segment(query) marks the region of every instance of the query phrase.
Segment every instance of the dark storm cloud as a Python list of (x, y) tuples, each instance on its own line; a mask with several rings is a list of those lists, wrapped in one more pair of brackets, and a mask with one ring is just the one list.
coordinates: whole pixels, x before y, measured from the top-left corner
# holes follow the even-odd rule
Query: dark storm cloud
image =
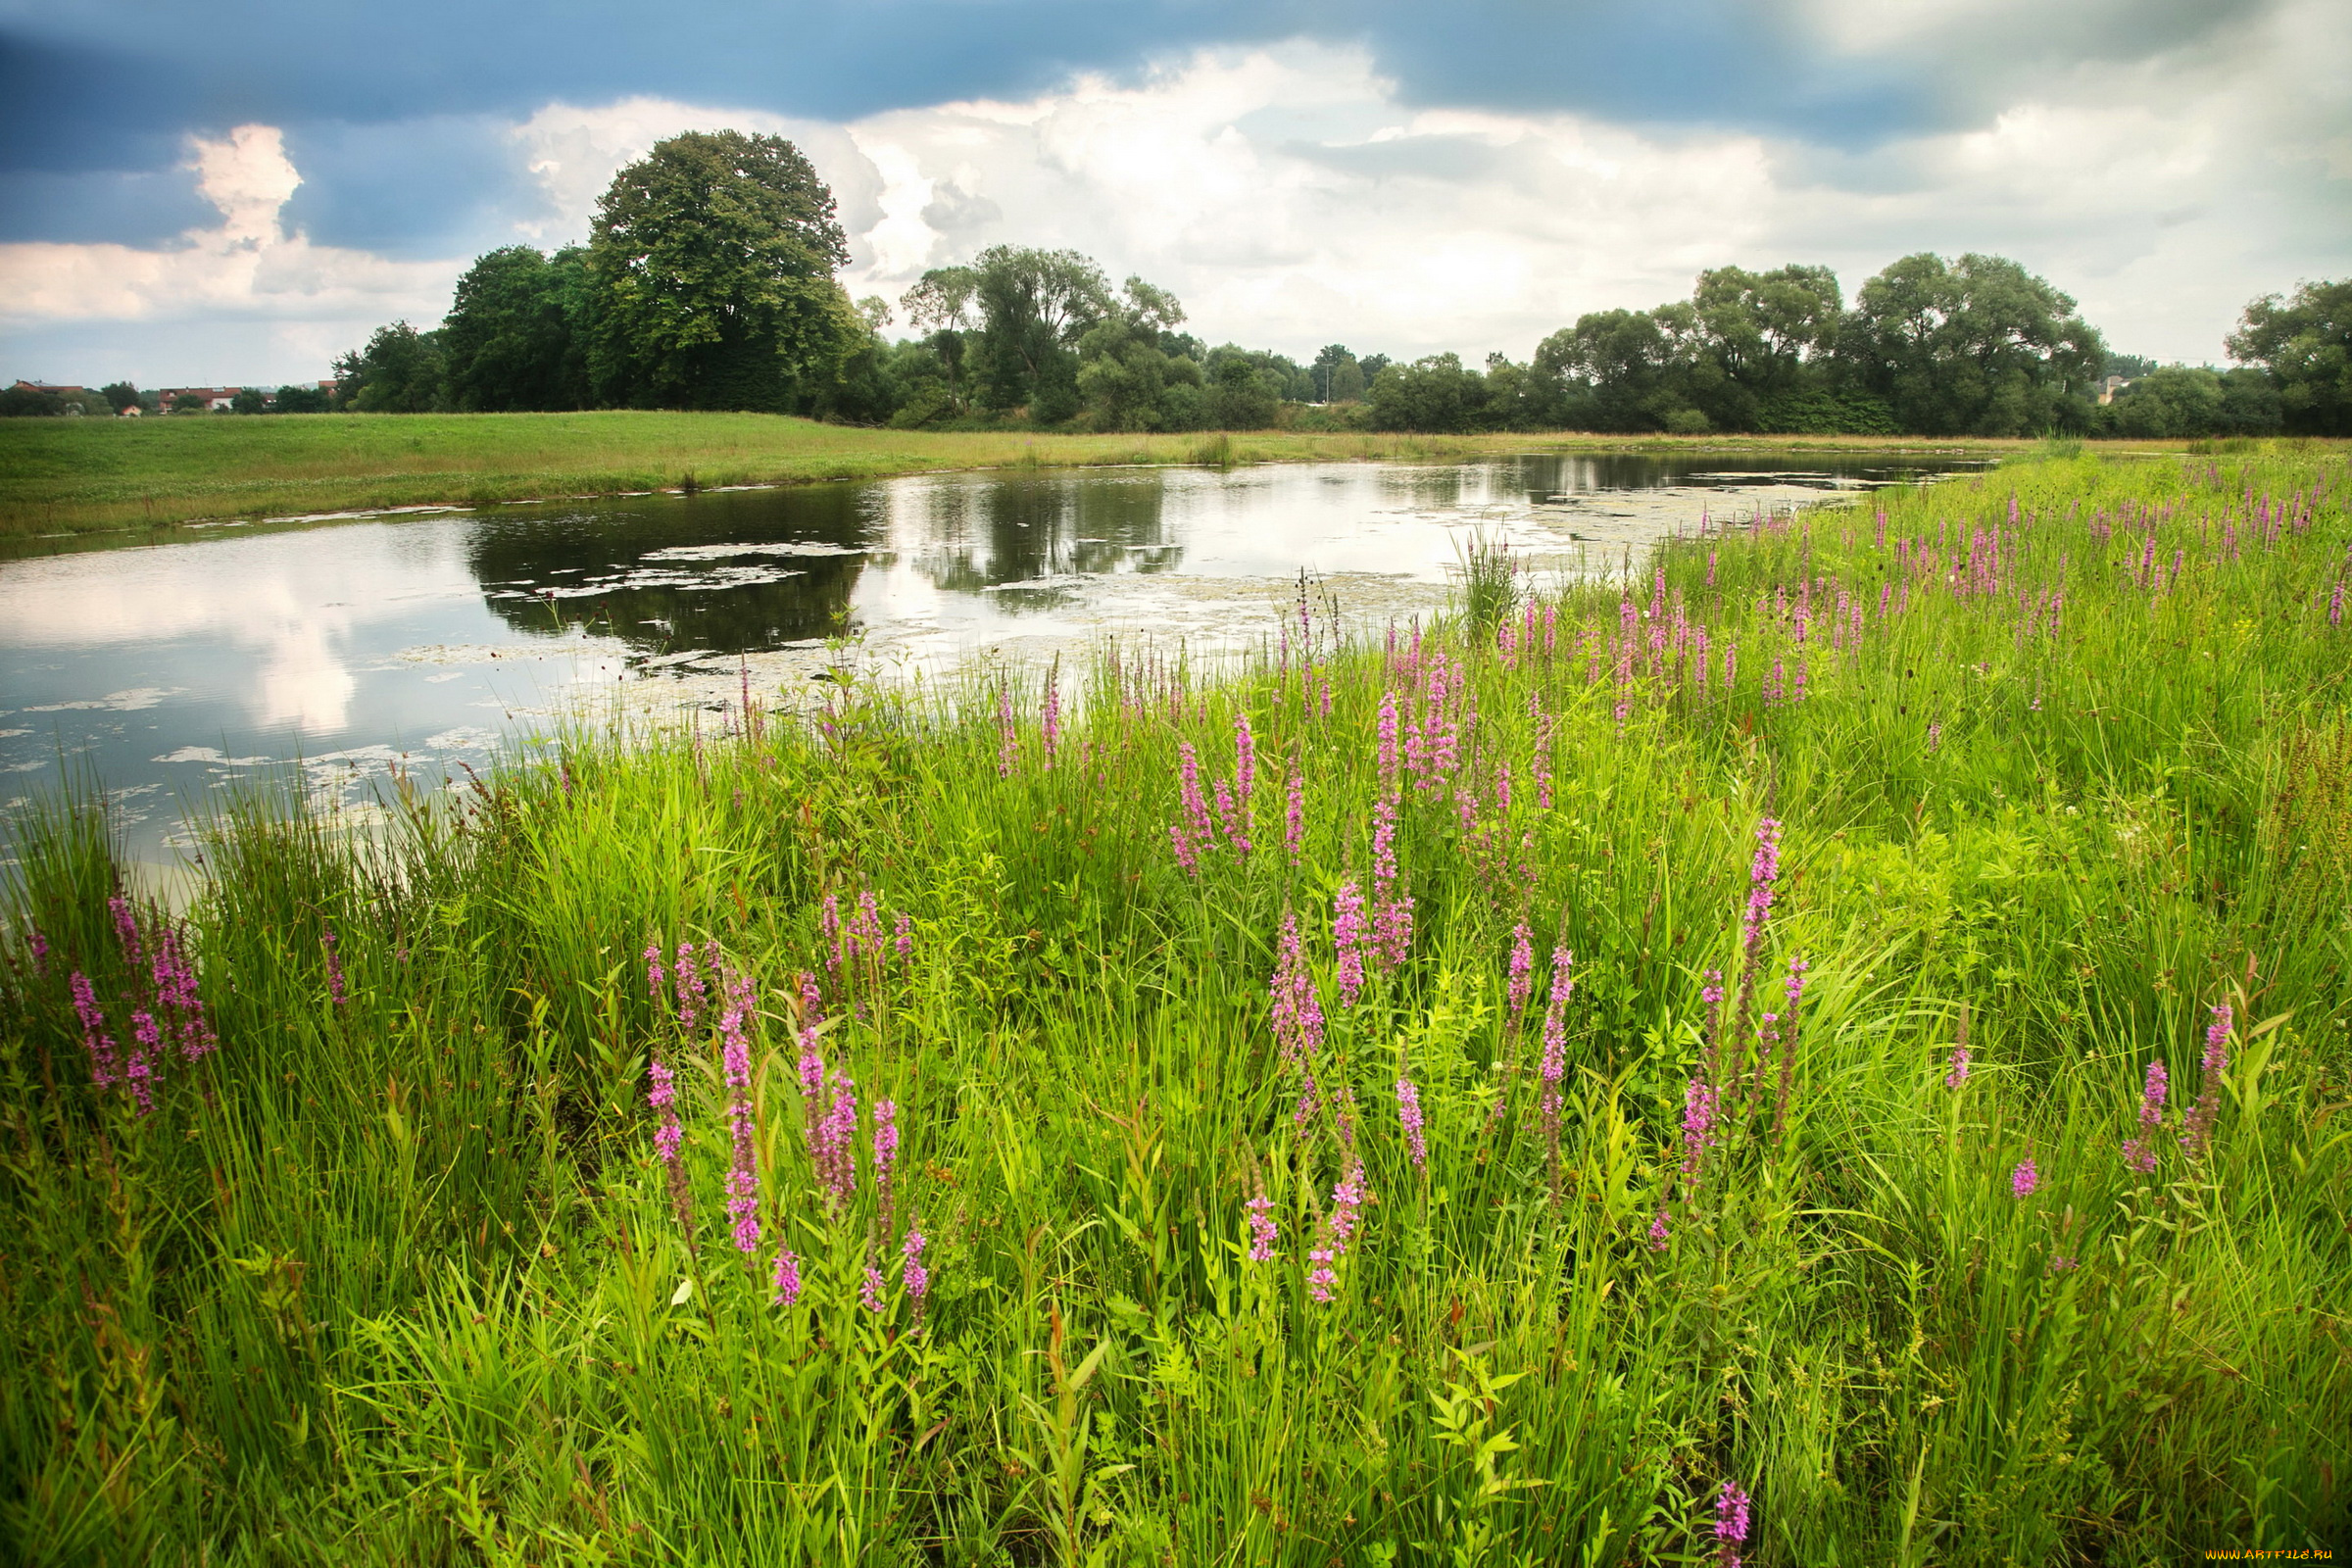
[(1031, 95), (1083, 69), (1117, 74), (1203, 45), (1243, 45), (1292, 37), (1366, 45), (1408, 102), (1528, 111), (1576, 110), (1618, 121), (1771, 130), (1846, 145), (1937, 126), (2032, 71), (2148, 56), (2242, 27), (2273, 0), (2096, 0), (2057, 7), (1952, 6), (1867, 59), (1825, 48), (1792, 0), (1458, 0), (1450, 5), (1402, 0), (877, 0), (863, 4), (723, 0), (528, 0), (503, 5), (455, 0), (323, 7), (312, 0), (124, 6), (118, 0), (7, 0), (0, 13), (0, 82), (13, 123), (0, 151), (9, 168), (148, 167), (154, 137), (253, 120), (384, 122), (438, 115), (520, 115), (552, 99), (588, 103), (637, 93), (834, 120), (963, 97)]
[(500, 217), (530, 210), (540, 196), (516, 159), (504, 122), (471, 116), (439, 116), (404, 122), (395, 136), (380, 127), (343, 122), (298, 122), (286, 128), (285, 151), (305, 181), (284, 207), (280, 220), (287, 228), (303, 230), (317, 243), (366, 250), (397, 258), (436, 256), (469, 243)]

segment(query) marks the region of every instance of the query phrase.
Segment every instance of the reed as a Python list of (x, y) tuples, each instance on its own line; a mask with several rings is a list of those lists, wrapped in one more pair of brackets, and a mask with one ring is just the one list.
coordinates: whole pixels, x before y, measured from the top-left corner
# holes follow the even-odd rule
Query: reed
[(1034, 678), (992, 669), (920, 696), (856, 681), (809, 726), (737, 712), (724, 733), (651, 743), (588, 733), (362, 843), (263, 801), (216, 825), (202, 897), (182, 916), (123, 901), (96, 798), (50, 805), (16, 873), (0, 1004), (0, 1543), (21, 1562), (1717, 1563), (2173, 1561), (2209, 1547), (2328, 1547), (2347, 1531), (2346, 960), (2352, 954), (2345, 795), (2347, 463), (2324, 452), (2119, 462), (2070, 456), (1664, 547), (1638, 579), (1530, 595), (1485, 619), (1341, 629), (1304, 597), (1241, 665), (1213, 677), (1132, 646)]

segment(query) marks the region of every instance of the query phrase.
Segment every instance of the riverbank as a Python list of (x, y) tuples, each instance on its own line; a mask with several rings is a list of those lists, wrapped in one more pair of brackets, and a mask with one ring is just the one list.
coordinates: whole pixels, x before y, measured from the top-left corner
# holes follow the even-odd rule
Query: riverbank
[(2342, 1353), (2352, 913), (2352, 627), (2343, 621), (2352, 466), (2328, 456), (2037, 462), (1663, 547), (1639, 578), (1542, 595), (1488, 556), (1434, 631), (1342, 639), (1311, 600), (1232, 678), (1204, 682), (1164, 662), (1097, 664), (1082, 715), (1034, 678), (975, 672), (956, 702), (844, 684), (820, 725), (726, 713), (695, 735), (632, 749), (582, 736), (556, 760), (498, 772), (381, 850), (253, 804), (227, 825), (186, 923), (106, 901), (116, 876), (98, 816), (50, 817), (0, 938), (0, 1554), (21, 1561), (1192, 1562), (1694, 1561), (1731, 1543), (1751, 1563), (2184, 1561), (2213, 1546), (2328, 1547), (2352, 1525), (2352, 1362)]
[(897, 431), (823, 424), (775, 416), (619, 411), (554, 415), (178, 416), (139, 420), (0, 419), (0, 548), (39, 536), (117, 532), (136, 542), (195, 519), (282, 517), (416, 507), (455, 507), (672, 489), (865, 479), (943, 469), (1377, 460), (1421, 461), (1519, 451), (1675, 452), (1864, 452), (2003, 455), (2029, 449), (2029, 443), (1988, 441), (1873, 441), (1856, 438), (1614, 438), (1570, 434), (1455, 436), (1261, 432), (1112, 435)]

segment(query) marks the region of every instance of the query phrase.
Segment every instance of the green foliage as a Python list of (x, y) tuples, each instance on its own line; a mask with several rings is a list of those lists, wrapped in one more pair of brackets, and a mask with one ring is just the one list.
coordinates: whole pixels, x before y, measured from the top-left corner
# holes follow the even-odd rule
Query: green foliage
[(492, 251), (478, 259), (457, 284), (452, 307), (441, 331), (448, 367), (448, 393), (452, 407), (465, 412), (555, 411), (587, 407), (591, 401), (586, 353), (594, 334), (590, 319), (591, 298), (585, 250), (566, 246), (551, 258), (531, 247), (518, 245)]
[[(1056, 425), (1078, 412), (1078, 344), (1085, 334), (1113, 312), (1113, 298), (1106, 280), (1094, 261), (1072, 250), (1051, 251), (1001, 245), (982, 251), (968, 268), (969, 307), (981, 316), (976, 354), (980, 401), (999, 413), (1025, 407), (1033, 423)], [(966, 285), (952, 274), (940, 283), (943, 303)]]
[(603, 401), (645, 406), (784, 412), (836, 379), (847, 358), (870, 335), (832, 276), (849, 257), (832, 195), (797, 147), (779, 136), (731, 131), (683, 133), (656, 144), (649, 156), (621, 170), (600, 201), (585, 261), (593, 334), (588, 355), (589, 371)]
[(333, 366), (342, 405), (360, 413), (412, 414), (433, 412), (445, 407), (446, 365), (438, 332), (418, 333), (404, 320), (378, 328), (365, 348), (339, 358)]
[(2116, 391), (2112, 403), (2098, 408), (2091, 424), (2096, 434), (2133, 438), (2156, 439), (2270, 434), (2278, 430), (2281, 421), (2279, 396), (2272, 376), (2249, 368), (2218, 372), (2210, 368), (2176, 366), (2153, 369)]
[[(266, 800), (220, 821), (183, 929), (220, 1049), (190, 1063), (167, 1050), (149, 1110), (92, 1081), (73, 971), (127, 1051), (166, 920), (142, 908), (135, 963), (106, 904), (122, 873), (96, 783), (20, 825), (0, 970), (0, 1548), (13, 1560), (289, 1562), (1606, 1563), (1706, 1559), (1720, 1486), (1754, 1495), (1748, 1562), (2177, 1562), (2214, 1544), (2311, 1551), (2343, 1539), (2352, 1375), (2330, 1316), (2352, 1282), (2345, 964), (2352, 961), (2352, 633), (2328, 613), (2352, 529), (2340, 454), (2131, 463), (2060, 458), (1664, 548), (1643, 571), (1342, 644), (1315, 606), (1218, 679), (1150, 647), (1105, 647), (1049, 739), (1034, 679), (982, 667), (928, 695), (867, 686), (850, 655), (821, 724), (736, 715), (690, 738), (578, 735), (455, 798), (404, 797), (376, 838)], [(644, 982), (643, 948), (688, 941), (753, 977), (744, 1097), (763, 1235), (747, 1267), (721, 1206), (734, 1148), (720, 1039)], [(799, 1057), (808, 1050), (898, 1111), (897, 1179), (884, 1208), (858, 1120), (858, 1184), (837, 1200), (810, 1159)], [(1414, 917), (1404, 955), (1343, 1005), (1330, 921), (1341, 884), (1369, 885), (1379, 809)], [(1313, 1113), (1268, 1018), (1285, 912), (1326, 1014)], [(1746, 1027), (1710, 1025), (1708, 971), (1740, 977), (1757, 818), (1785, 824)], [(1354, 1162), (1367, 1197), (1320, 1302), (1307, 1273)], [(1230, 810), (1179, 865), (1187, 756)], [(654, 1151), (648, 1066), (675, 1076), (681, 1186)], [(863, 896), (909, 920), (909, 947), (844, 947)], [(2172, 1069), (2146, 1170), (2127, 1161), (2150, 1061)], [(1711, 1058), (1723, 1092), (1705, 1144), (1685, 1143), (1686, 1084)], [(1574, 953), (1548, 1094), (1543, 955)], [(1540, 958), (1535, 1000), (1512, 1006), (1507, 954), (1523, 924)], [(1400, 1075), (1427, 1111), (1425, 1163), (1397, 1121)], [(920, 1305), (900, 1261), (909, 1224), (928, 1238)], [(1417, 740), (1383, 773), (1383, 700)], [(799, 1254), (800, 1296), (776, 1302), (775, 1247)], [(1252, 1211), (1275, 1222), (1274, 1261), (1250, 1260)], [(1236, 800), (1242, 719), (1259, 771)], [(2200, 1061), (2222, 1003), (2226, 1060)]]
[(102, 389), (100, 394), (117, 414), (132, 407), (141, 406), (141, 395), (136, 387), (127, 382), (109, 383)]
[(314, 385), (286, 385), (278, 388), (270, 400), (270, 412), (281, 414), (321, 414), (330, 412), (331, 402), (325, 388)]
[(2352, 435), (2352, 280), (2302, 283), (2288, 300), (2270, 295), (2247, 305), (2238, 330), (2227, 340), (2230, 356), (2240, 362), (2262, 365), (2275, 380), (2286, 428), (2297, 433), (2330, 436)]
[(2106, 359), (2099, 333), (2076, 315), (2074, 300), (2007, 259), (1971, 254), (1951, 263), (1925, 253), (1901, 259), (1863, 285), (1838, 338), (1838, 354), (1859, 385), (1885, 400), (1905, 431), (1934, 435), (2024, 435), (2052, 430), (2079, 433), (2087, 423), (2091, 386)]

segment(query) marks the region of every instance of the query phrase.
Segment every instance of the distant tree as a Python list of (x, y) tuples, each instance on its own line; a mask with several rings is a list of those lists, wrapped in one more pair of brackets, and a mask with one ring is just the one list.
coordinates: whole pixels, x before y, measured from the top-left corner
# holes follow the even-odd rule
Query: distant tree
[(269, 395), (260, 387), (245, 387), (239, 389), (233, 396), (230, 403), (230, 412), (241, 415), (259, 415), (269, 412)]
[(437, 332), (419, 333), (403, 319), (377, 329), (366, 347), (336, 359), (333, 368), (344, 406), (366, 413), (423, 413), (446, 407), (444, 381), (445, 366)]
[(14, 417), (61, 416), (64, 411), (64, 401), (54, 394), (40, 392), (25, 386), (12, 386), (0, 392), (0, 416)]
[(1706, 413), (1714, 428), (1756, 429), (1766, 401), (1806, 388), (1814, 362), (1835, 346), (1841, 313), (1841, 296), (1836, 275), (1829, 268), (1792, 265), (1758, 274), (1732, 266), (1700, 273), (1690, 303), (1695, 340), (1690, 357), (1688, 402)]
[(832, 194), (798, 148), (780, 136), (687, 132), (658, 143), (647, 157), (621, 170), (600, 201), (586, 259), (594, 318), (590, 378), (607, 401), (647, 406), (788, 410), (833, 380), (866, 335), (833, 275), (849, 257)]
[(330, 407), (329, 395), (323, 388), (314, 385), (289, 385), (279, 387), (270, 400), (271, 412), (279, 414), (312, 414), (328, 412)]
[(1177, 297), (1131, 275), (1102, 318), (1079, 339), (1076, 382), (1089, 425), (1098, 430), (1161, 430), (1177, 427), (1184, 416), (1168, 404), (1172, 385), (1199, 386), (1200, 368), (1191, 358), (1168, 352), (1174, 328), (1186, 318)]
[(1656, 312), (1612, 311), (1585, 314), (1573, 326), (1554, 333), (1540, 344), (1528, 371), (1524, 400), (1543, 421), (1606, 431), (1690, 430), (1706, 416), (1690, 402), (1687, 357), (1696, 324), (1695, 311), (1685, 305), (1662, 307)]
[(2080, 430), (2089, 423), (2090, 390), (2107, 354), (2099, 334), (2077, 315), (2074, 300), (2011, 260), (1972, 254), (1952, 263), (1926, 252), (1897, 261), (1863, 285), (1839, 332), (1839, 355), (1859, 385), (1886, 400), (1904, 430), (1922, 434), (2018, 435), (2049, 430)]
[(2352, 280), (2302, 283), (2289, 299), (2271, 294), (2247, 305), (2239, 328), (2226, 343), (2232, 360), (2264, 367), (2275, 380), (2285, 427), (2297, 433), (2331, 436), (2352, 435)]
[(1365, 396), (1367, 376), (1361, 362), (1342, 344), (1325, 345), (1308, 368), (1313, 388), (1313, 400), (1327, 404), (1359, 401)]
[(141, 405), (141, 395), (135, 386), (127, 382), (109, 383), (100, 390), (100, 395), (118, 416), (125, 410)]
[(1367, 389), (1380, 372), (1391, 365), (1392, 359), (1383, 353), (1362, 357), (1358, 363), (1358, 368)]
[(970, 268), (955, 267), (929, 270), (901, 300), (910, 325), (931, 332), (926, 342), (945, 370), (945, 392), (941, 412), (959, 416), (966, 408), (966, 349), (971, 334), (979, 325), (977, 274)]
[(548, 258), (532, 247), (519, 245), (494, 250), (478, 258), (457, 284), (452, 308), (441, 328), (451, 406), (465, 412), (551, 411), (582, 408), (591, 402), (587, 364), (590, 296), (585, 250), (570, 246)]
[(1408, 365), (1389, 365), (1374, 378), (1369, 390), (1370, 418), (1375, 429), (1429, 432), (1456, 432), (1478, 427), (1485, 417), (1487, 398), (1486, 380), (1476, 371), (1465, 368), (1456, 354), (1427, 356)]
[(1079, 412), (1077, 342), (1112, 311), (1113, 299), (1103, 272), (1092, 260), (1076, 252), (999, 246), (980, 252), (971, 265), (974, 299), (982, 317), (979, 374), (983, 402), (991, 409), (1007, 410), (1026, 405), (1035, 423), (1058, 423)]
[(171, 412), (180, 415), (209, 413), (211, 405), (209, 397), (204, 392), (181, 392), (171, 399)]
[(2277, 430), (2281, 422), (2280, 401), (2271, 376), (2261, 369), (2239, 368), (2218, 373), (2214, 368), (2174, 366), (2149, 370), (2117, 392), (2112, 403), (2097, 409), (2092, 427), (2098, 435), (2147, 439), (2173, 439), (2267, 433)]
[(1210, 351), (1203, 368), (1200, 421), (1208, 428), (1229, 430), (1265, 428), (1274, 424), (1283, 396), (1284, 370), (1268, 362), (1276, 356), (1255, 355), (1229, 344)]
[(2158, 362), (2149, 358), (2118, 353), (2111, 350), (2105, 356), (2097, 372), (2099, 380), (2112, 376), (2133, 379), (2149, 374), (2158, 368)]

